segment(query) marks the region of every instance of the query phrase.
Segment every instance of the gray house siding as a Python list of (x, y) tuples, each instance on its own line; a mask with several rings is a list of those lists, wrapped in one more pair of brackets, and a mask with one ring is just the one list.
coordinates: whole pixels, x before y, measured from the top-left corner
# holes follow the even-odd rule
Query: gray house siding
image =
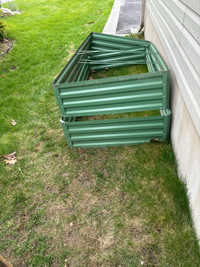
[(190, 9), (198, 14), (200, 14), (200, 1), (198, 0), (181, 0), (182, 3), (186, 5), (185, 6), (189, 7)]
[[(160, 38), (169, 58), (183, 97), (190, 113), (194, 124), (200, 136), (200, 47), (199, 45), (200, 41), (199, 37), (200, 23), (200, 16), (191, 10), (180, 1), (165, 0), (161, 1), (153, 0), (149, 0), (147, 3), (147, 9), (150, 14)], [(193, 29), (191, 34), (191, 28)]]
[(200, 0), (147, 0), (145, 12), (145, 38), (154, 42), (158, 49), (165, 59), (171, 70), (171, 100), (172, 118), (171, 137), (178, 163), (178, 168), (180, 177), (184, 178), (187, 184), (190, 197), (190, 201), (195, 227), (200, 238)]

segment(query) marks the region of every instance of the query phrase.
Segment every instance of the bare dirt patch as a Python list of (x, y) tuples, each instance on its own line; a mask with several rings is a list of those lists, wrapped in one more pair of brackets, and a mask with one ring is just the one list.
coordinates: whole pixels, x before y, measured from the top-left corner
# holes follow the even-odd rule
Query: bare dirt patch
[[(1, 57), (6, 54), (10, 50), (12, 46), (12, 42), (9, 40), (5, 38), (4, 37), (3, 41), (0, 42), (0, 53)], [(1, 61), (1, 58), (0, 59)]]

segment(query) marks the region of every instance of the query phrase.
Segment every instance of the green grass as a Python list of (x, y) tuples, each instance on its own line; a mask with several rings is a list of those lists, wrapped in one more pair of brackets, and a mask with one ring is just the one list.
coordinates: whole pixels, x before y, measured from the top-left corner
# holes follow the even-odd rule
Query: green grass
[[(0, 158), (0, 253), (15, 266), (64, 266), (64, 260), (68, 259), (70, 266), (125, 266), (129, 267), (140, 266), (143, 260), (145, 266), (186, 266), (200, 266), (199, 251), (191, 220), (185, 188), (178, 178), (176, 164), (171, 144), (154, 143), (131, 147), (120, 147), (96, 149), (68, 149), (59, 121), (60, 116), (51, 85), (56, 75), (60, 71), (74, 51), (91, 31), (101, 32), (111, 9), (113, 1), (63, 1), (29, 1), (21, 0), (16, 3), (25, 12), (18, 16), (6, 18), (8, 37), (15, 40), (14, 47), (0, 63), (1, 86), (0, 123), (1, 127), (0, 154), (7, 154), (17, 150), (17, 163), (13, 166), (6, 166), (4, 160)], [(18, 123), (15, 127), (11, 123), (12, 118)]]
[(155, 116), (160, 116), (160, 111), (158, 110), (153, 110), (149, 111), (145, 111), (135, 112), (119, 113), (111, 114), (97, 115), (89, 116), (77, 117), (76, 120), (77, 121), (97, 120), (113, 119), (128, 118), (140, 117)]
[(146, 65), (134, 65), (132, 66), (115, 68), (113, 69), (103, 70), (95, 72), (94, 73), (90, 75), (90, 79), (99, 79), (109, 77), (115, 77), (125, 75), (130, 75), (134, 73), (134, 74), (147, 73), (148, 71), (148, 69)]

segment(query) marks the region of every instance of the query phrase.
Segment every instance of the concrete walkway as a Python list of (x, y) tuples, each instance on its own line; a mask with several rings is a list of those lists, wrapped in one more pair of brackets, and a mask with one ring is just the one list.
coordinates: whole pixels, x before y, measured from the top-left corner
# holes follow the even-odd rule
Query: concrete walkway
[(126, 35), (132, 33), (136, 33), (140, 27), (141, 15), (141, 0), (115, 0), (113, 7), (108, 20), (103, 30), (103, 33), (118, 35)]

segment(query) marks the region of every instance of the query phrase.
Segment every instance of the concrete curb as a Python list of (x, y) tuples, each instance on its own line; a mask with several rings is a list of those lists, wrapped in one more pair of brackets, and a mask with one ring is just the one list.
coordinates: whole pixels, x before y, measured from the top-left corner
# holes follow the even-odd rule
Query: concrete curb
[[(123, 23), (123, 19), (126, 24), (126, 22), (127, 18), (123, 18), (121, 14), (122, 11), (122, 15), (124, 11), (124, 7), (129, 4), (129, 0), (127, 3), (126, 0), (115, 0), (109, 17), (105, 26), (102, 33), (120, 36), (126, 36), (130, 34), (134, 34), (138, 33), (141, 27), (141, 23), (140, 21), (140, 25), (134, 25), (134, 22), (132, 28), (130, 24), (129, 25), (130, 29), (130, 33), (123, 33), (123, 29), (121, 34), (119, 30), (117, 30), (119, 24)], [(137, 9), (135, 12), (134, 9), (132, 15), (135, 16), (137, 16)], [(141, 0), (141, 5), (143, 5), (144, 0)], [(134, 5), (135, 4), (138, 2), (134, 2), (134, 0), (132, 0)], [(126, 11), (124, 15), (125, 17), (126, 15)], [(143, 16), (143, 14), (140, 15)], [(142, 14), (142, 9), (141, 12)]]
[(117, 35), (116, 32), (118, 21), (120, 9), (121, 4), (121, 0), (115, 0), (109, 17), (107, 22), (104, 28), (102, 33), (110, 34), (115, 35)]

